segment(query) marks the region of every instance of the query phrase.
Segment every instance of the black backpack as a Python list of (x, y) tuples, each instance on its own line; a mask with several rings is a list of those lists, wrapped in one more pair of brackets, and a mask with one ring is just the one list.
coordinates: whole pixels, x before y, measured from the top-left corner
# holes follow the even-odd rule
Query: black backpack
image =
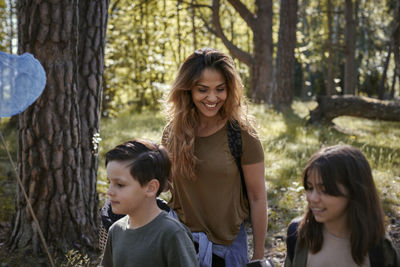
[[(296, 244), (298, 235), (298, 231), (297, 231), (299, 223), (297, 220), (289, 225), (287, 232), (287, 237), (286, 241), (287, 249), (287, 255), (291, 261), (292, 263), (294, 257)], [(371, 267), (379, 267), (384, 266), (384, 259), (383, 248), (381, 244), (382, 242), (376, 246), (369, 251), (369, 256)]]
[(246, 198), (248, 198), (247, 194), (247, 190), (245, 182), (244, 177), (243, 171), (241, 163), (242, 147), (242, 139), (240, 126), (236, 120), (235, 120), (231, 123), (228, 122), (227, 129), (228, 144), (232, 155), (235, 159), (236, 164), (239, 170), (241, 179), (243, 194)]

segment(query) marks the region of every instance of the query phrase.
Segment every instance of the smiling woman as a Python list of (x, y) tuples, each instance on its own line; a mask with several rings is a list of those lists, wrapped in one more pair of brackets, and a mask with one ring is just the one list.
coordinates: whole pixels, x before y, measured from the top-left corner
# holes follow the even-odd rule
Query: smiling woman
[[(180, 68), (168, 98), (170, 120), (163, 133), (163, 144), (170, 151), (172, 162), (172, 175), (171, 200), (169, 204), (178, 218), (192, 231), (198, 251), (201, 266), (243, 266), (249, 261), (247, 249), (247, 237), (243, 223), (251, 210), (254, 238), (254, 249), (253, 260), (262, 260), (264, 256), (264, 246), (267, 220), (263, 149), (252, 124), (252, 119), (247, 113), (247, 107), (241, 80), (234, 66), (233, 60), (228, 55), (214, 49), (206, 48), (197, 50), (184, 61)], [(228, 127), (235, 127), (241, 136), (242, 146), (242, 154), (238, 166), (230, 151), (228, 140)]]

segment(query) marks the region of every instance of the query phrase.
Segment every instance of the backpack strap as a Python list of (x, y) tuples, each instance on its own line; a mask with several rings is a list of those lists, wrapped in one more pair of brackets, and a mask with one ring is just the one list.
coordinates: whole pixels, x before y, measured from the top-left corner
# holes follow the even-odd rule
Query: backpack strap
[(243, 193), (243, 194), (247, 200), (248, 198), (246, 185), (245, 183), (243, 171), (241, 163), (242, 149), (242, 139), (241, 130), (239, 124), (235, 119), (233, 122), (228, 122), (227, 127), (227, 131), (228, 143), (230, 150), (231, 153), (235, 160), (238, 169), (240, 173), (242, 187)]
[(286, 244), (287, 246), (287, 255), (291, 261), (292, 263), (294, 258), (295, 248), (296, 244), (298, 235), (297, 231), (299, 223), (298, 221), (293, 221), (289, 226), (287, 232)]
[(382, 246), (383, 242), (381, 242), (369, 251), (369, 255), (370, 265), (371, 267), (375, 267), (384, 266), (384, 255), (383, 248)]

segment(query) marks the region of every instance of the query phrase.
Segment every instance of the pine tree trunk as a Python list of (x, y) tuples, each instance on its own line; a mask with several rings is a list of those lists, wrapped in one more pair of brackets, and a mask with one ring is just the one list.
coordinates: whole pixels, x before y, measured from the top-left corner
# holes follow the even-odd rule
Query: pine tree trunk
[(273, 52), (272, 29), (272, 19), (273, 15), (272, 8), (272, 0), (266, 0), (264, 1), (256, 1), (258, 21), (253, 30), (253, 56), (254, 60), (252, 65), (250, 66), (251, 82), (251, 94), (252, 98), (256, 103), (271, 102), (269, 98), (271, 94), (273, 64)]
[(294, 89), (294, 51), (296, 44), (296, 35), (297, 13), (297, 0), (281, 0), (280, 21), (279, 32), (278, 51), (276, 61), (275, 81), (273, 89), (273, 104), (276, 109), (285, 108), (283, 107), (290, 108), (293, 99)]
[[(98, 132), (99, 109), (102, 80), (104, 45), (104, 36), (108, 1), (79, 1), (75, 0), (65, 1), (21, 1), (18, 4), (19, 53), (30, 52), (41, 62), (47, 74), (46, 88), (40, 98), (19, 116), (19, 142), (18, 161), (20, 176), (48, 245), (54, 251), (65, 251), (73, 247), (82, 249), (96, 245), (97, 205), (96, 180), (97, 157), (91, 143), (94, 132)], [(26, 207), (26, 203), (18, 187), (16, 201), (16, 213), (8, 247), (15, 249), (31, 249), (35, 255), (42, 252), (37, 230)], [(78, 47), (79, 40), (82, 36), (84, 44)], [(79, 11), (85, 3), (87, 10)], [(80, 25), (86, 25), (87, 29), (79, 28)], [(81, 32), (86, 30), (88, 36)]]
[(345, 3), (346, 6), (345, 9), (346, 27), (345, 32), (345, 59), (344, 88), (344, 94), (349, 94), (354, 95), (355, 93), (356, 80), (355, 67), (355, 58), (356, 28), (353, 9), (353, 0), (346, 0)]
[(79, 1), (79, 35), (78, 58), (78, 95), (80, 115), (81, 131), (81, 151), (82, 155), (81, 168), (81, 176), (84, 182), (85, 203), (85, 208), (89, 214), (88, 218), (88, 222), (92, 227), (92, 231), (97, 230), (97, 223), (95, 220), (98, 215), (98, 198), (96, 188), (97, 181), (99, 128), (100, 124), (103, 83), (104, 60), (107, 19), (107, 12), (109, 4), (109, 0), (87, 0), (83, 1)]
[(333, 36), (332, 13), (333, 13), (332, 4), (332, 0), (327, 0), (327, 14), (328, 32), (327, 47), (329, 56), (328, 57), (326, 86), (327, 90), (327, 94), (328, 96), (337, 94), (336, 93), (334, 81), (334, 57), (333, 40), (332, 36)]

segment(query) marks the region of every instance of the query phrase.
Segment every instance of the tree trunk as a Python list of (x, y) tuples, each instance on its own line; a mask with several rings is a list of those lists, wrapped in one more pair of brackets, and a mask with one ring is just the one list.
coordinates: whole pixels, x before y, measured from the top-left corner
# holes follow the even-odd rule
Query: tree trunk
[(333, 12), (332, 5), (332, 0), (327, 0), (327, 14), (328, 32), (327, 47), (328, 51), (327, 70), (327, 76), (326, 83), (327, 93), (325, 93), (329, 96), (337, 94), (336, 93), (334, 81), (334, 58), (333, 39), (332, 37), (334, 33), (333, 34), (332, 16)]
[(294, 88), (294, 51), (296, 44), (296, 35), (297, 13), (298, 0), (281, 0), (280, 21), (279, 32), (278, 49), (275, 70), (275, 80), (272, 92), (272, 99), (273, 104), (276, 109), (285, 108), (289, 108), (293, 100)]
[(345, 38), (345, 70), (344, 77), (345, 75), (344, 86), (344, 94), (349, 94), (354, 95), (355, 93), (356, 78), (355, 67), (355, 52), (356, 32), (356, 28), (353, 9), (353, 0), (346, 0), (345, 3), (346, 7), (345, 8), (345, 17), (346, 21)]
[[(104, 46), (104, 35), (108, 1), (76, 1), (31, 1), (18, 1), (19, 53), (30, 52), (41, 62), (47, 74), (46, 88), (38, 100), (19, 116), (19, 139), (18, 164), (21, 178), (48, 245), (52, 250), (65, 252), (72, 247), (80, 249), (90, 248), (97, 244), (96, 226), (97, 210), (96, 178), (97, 156), (91, 142), (93, 136), (98, 130), (100, 97), (101, 93)], [(10, 249), (31, 249), (34, 254), (42, 253), (37, 230), (26, 208), (26, 204), (18, 187), (16, 201), (16, 212), (9, 244)], [(83, 38), (84, 44), (78, 46), (79, 38)], [(81, 25), (86, 25), (86, 29), (79, 29)], [(79, 11), (79, 7), (88, 9)]]
[[(393, 13), (394, 11), (394, 26), (392, 35), (393, 41), (393, 50), (395, 63), (395, 67), (394, 74), (397, 78), (399, 81), (399, 85), (400, 83), (400, 1), (396, 1), (396, 3)], [(394, 77), (393, 82), (393, 87), (395, 84), (396, 80)], [(394, 94), (394, 88), (393, 90), (393, 96)], [(399, 95), (400, 97), (400, 92)]]
[(271, 103), (269, 97), (271, 94), (271, 90), (273, 75), (273, 52), (272, 29), (272, 1), (268, 0), (260, 0), (256, 2), (257, 9), (256, 16), (258, 21), (254, 27), (253, 32), (253, 56), (254, 60), (252, 66), (250, 67), (251, 73), (251, 94), (252, 98), (256, 103), (260, 103), (264, 102)]
[(318, 106), (314, 110), (310, 111), (310, 118), (308, 123), (317, 123), (321, 122), (326, 123), (331, 123), (334, 118), (341, 116), (351, 116), (376, 120), (393, 121), (400, 121), (400, 103), (398, 102), (377, 100), (372, 98), (347, 95), (345, 96), (321, 96), (317, 97)]
[(194, 50), (198, 49), (197, 40), (197, 35), (195, 19), (196, 17), (194, 4), (195, 4), (194, 0), (191, 0), (190, 10), (191, 14), (192, 33), (193, 39), (193, 44)]
[(390, 40), (389, 44), (389, 48), (388, 53), (385, 59), (384, 68), (381, 79), (380, 80), (378, 91), (378, 97), (381, 101), (382, 100), (384, 99), (385, 91), (385, 85), (389, 63), (392, 51), (392, 40)]
[(86, 0), (84, 1), (79, 1), (79, 35), (78, 58), (78, 93), (81, 129), (81, 151), (82, 155), (81, 170), (81, 176), (84, 182), (85, 202), (85, 208), (89, 214), (88, 218), (88, 222), (92, 227), (92, 231), (97, 232), (97, 222), (95, 220), (98, 214), (98, 198), (96, 188), (97, 180), (99, 131), (101, 112), (100, 108), (102, 100), (105, 45), (107, 18), (108, 20), (107, 12), (109, 4), (109, 0)]

